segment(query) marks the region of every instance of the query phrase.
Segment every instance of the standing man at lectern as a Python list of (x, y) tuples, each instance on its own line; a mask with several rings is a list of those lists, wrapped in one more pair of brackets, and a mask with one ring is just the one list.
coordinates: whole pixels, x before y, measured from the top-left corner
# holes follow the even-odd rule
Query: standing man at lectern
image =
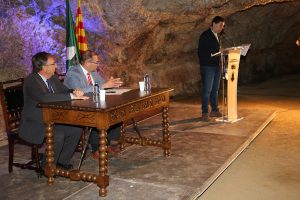
[[(218, 93), (220, 82), (222, 70), (221, 61), (221, 54), (213, 55), (221, 51), (220, 45), (219, 34), (223, 31), (225, 24), (225, 19), (219, 16), (213, 18), (211, 23), (211, 27), (202, 33), (200, 36), (198, 47), (198, 53), (200, 64), (200, 68), (202, 83), (202, 121), (209, 121), (209, 117), (221, 117), (222, 115), (219, 110), (218, 105)], [(208, 103), (210, 102), (211, 108), (211, 112), (209, 113)]]

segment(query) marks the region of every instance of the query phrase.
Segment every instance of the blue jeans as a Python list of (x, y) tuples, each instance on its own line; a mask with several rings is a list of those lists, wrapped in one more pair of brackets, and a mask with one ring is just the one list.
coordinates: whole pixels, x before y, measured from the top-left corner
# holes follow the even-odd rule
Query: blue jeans
[(208, 113), (208, 100), (210, 101), (211, 109), (212, 112), (219, 112), (218, 103), (218, 92), (220, 83), (221, 75), (221, 67), (209, 66), (201, 66), (200, 71), (201, 71), (202, 87), (202, 113)]

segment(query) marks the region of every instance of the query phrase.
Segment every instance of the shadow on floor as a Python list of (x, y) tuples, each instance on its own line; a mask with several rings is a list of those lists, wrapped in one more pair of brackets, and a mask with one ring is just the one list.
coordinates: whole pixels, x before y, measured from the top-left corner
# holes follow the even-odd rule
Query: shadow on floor
[[(171, 156), (167, 158), (163, 156), (163, 150), (157, 147), (142, 147), (134, 145), (129, 147), (120, 155), (116, 157), (110, 157), (109, 162), (109, 168), (110, 184), (108, 188), (108, 196), (100, 199), (125, 200), (139, 199), (156, 200), (164, 200), (168, 199), (173, 200), (192, 199), (201, 194), (247, 146), (274, 117), (274, 111), (248, 110), (243, 109), (239, 111), (240, 115), (244, 117), (244, 119), (235, 123), (204, 123), (200, 121), (199, 115), (200, 105), (188, 104), (185, 102), (177, 102), (171, 105), (169, 116), (171, 140), (172, 144), (171, 152)], [(9, 174), (7, 168), (8, 151), (7, 146), (0, 147), (0, 176), (1, 180), (0, 187), (1, 188), (0, 199), (98, 199), (99, 189), (95, 184), (84, 182), (71, 181), (61, 177), (56, 178), (53, 186), (46, 186), (47, 178), (38, 178), (34, 172), (15, 168), (13, 173)], [(159, 115), (139, 123), (142, 134), (153, 137), (161, 137), (161, 116)], [(98, 163), (87, 156), (81, 170), (92, 172), (98, 172)], [(30, 150), (26, 151), (23, 147), (19, 146), (16, 155), (17, 159), (27, 160), (26, 155), (30, 153)], [(76, 166), (80, 155), (76, 153), (73, 158), (73, 162)], [(130, 128), (126, 131), (132, 133)]]

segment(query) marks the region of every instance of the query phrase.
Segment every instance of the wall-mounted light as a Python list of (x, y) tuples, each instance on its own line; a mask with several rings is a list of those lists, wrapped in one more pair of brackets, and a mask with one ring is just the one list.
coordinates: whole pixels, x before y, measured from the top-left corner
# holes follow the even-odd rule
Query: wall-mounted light
[(300, 36), (296, 41), (296, 45), (300, 47)]

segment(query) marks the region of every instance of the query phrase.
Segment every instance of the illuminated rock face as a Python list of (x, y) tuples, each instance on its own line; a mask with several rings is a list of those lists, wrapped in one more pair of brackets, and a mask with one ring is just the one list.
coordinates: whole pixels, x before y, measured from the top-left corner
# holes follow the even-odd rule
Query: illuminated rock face
[[(221, 0), (202, 1), (180, 0), (85, 0), (81, 2), (89, 49), (95, 49), (101, 56), (102, 60), (101, 71), (107, 76), (111, 75), (121, 77), (125, 82), (127, 86), (137, 87), (137, 82), (142, 79), (144, 73), (150, 74), (153, 86), (175, 88), (174, 95), (191, 95), (200, 93), (201, 88), (197, 50), (199, 34), (209, 27), (211, 19), (216, 15), (224, 16), (226, 20), (226, 36), (223, 40), (225, 46), (239, 45), (243, 43), (252, 43), (251, 49), (246, 58), (242, 58), (240, 69), (240, 82), (245, 83), (261, 80), (283, 73), (293, 73), (299, 71), (299, 62), (297, 58), (300, 50), (294, 43), (299, 36), (300, 24), (299, 1), (242, 0), (233, 2)], [(14, 77), (24, 76), (30, 72), (31, 56), (39, 51), (46, 51), (58, 55), (58, 63), (60, 67), (65, 67), (65, 0), (0, 0), (0, 80), (10, 79)], [(70, 0), (74, 19), (76, 14), (77, 0)]]
[[(107, 76), (114, 75), (122, 78), (127, 86), (138, 87), (137, 83), (145, 73), (150, 74), (153, 86), (175, 88), (173, 95), (189, 95), (200, 94), (201, 88), (197, 50), (199, 34), (209, 27), (211, 19), (216, 15), (220, 15), (226, 18), (226, 35), (223, 39), (225, 47), (247, 43), (252, 43), (251, 49), (246, 57), (241, 59), (239, 83), (247, 83), (262, 80), (276, 75), (299, 72), (299, 58), (300, 50), (295, 43), (299, 36), (300, 24), (300, 1), (278, 0), (242, 0), (236, 1), (214, 0), (114, 0), (82, 0), (83, 17), (89, 48), (97, 51), (102, 59), (101, 73)], [(58, 65), (63, 68), (65, 64), (65, 0), (0, 0), (0, 81), (21, 77), (31, 72), (31, 56), (40, 51), (47, 51), (58, 56)], [(77, 0), (70, 0), (74, 20), (77, 4)], [(5, 137), (2, 116), (0, 116), (0, 138)]]

